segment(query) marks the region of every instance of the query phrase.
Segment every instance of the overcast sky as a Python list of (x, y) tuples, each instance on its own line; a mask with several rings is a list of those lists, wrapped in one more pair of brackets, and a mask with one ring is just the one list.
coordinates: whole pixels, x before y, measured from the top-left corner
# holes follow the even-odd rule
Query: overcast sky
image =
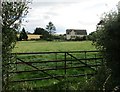
[(100, 21), (100, 17), (102, 16), (104, 12), (109, 12), (110, 10), (114, 10), (118, 7), (115, 6), (117, 5), (119, 0), (33, 0), (32, 3), (31, 5), (30, 3), (30, 9), (28, 15), (24, 19), (23, 26), (21, 27), (25, 27), (26, 31), (33, 32), (36, 27), (40, 27), (45, 28), (49, 21), (50, 23), (50, 21), (55, 25), (56, 29), (56, 32), (59, 34), (64, 34), (66, 31), (66, 29), (86, 29), (88, 33), (89, 33), (96, 30), (96, 24)]

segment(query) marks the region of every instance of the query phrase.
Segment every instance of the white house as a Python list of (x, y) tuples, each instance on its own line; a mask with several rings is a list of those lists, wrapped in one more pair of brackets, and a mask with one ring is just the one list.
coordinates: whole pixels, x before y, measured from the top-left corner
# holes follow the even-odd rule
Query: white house
[(80, 30), (82, 29), (67, 29), (66, 32), (66, 39), (69, 40), (75, 40), (77, 36), (78, 37), (81, 38), (87, 35), (87, 31), (84, 29)]

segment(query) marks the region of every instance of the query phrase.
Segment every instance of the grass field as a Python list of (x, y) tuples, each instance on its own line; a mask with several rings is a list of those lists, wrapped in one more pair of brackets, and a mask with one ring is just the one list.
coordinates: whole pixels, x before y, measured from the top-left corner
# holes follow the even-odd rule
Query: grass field
[[(92, 50), (96, 50), (94, 46), (93, 46), (91, 41), (70, 41), (60, 42), (50, 41), (52, 42), (44, 41), (21, 41), (17, 42), (15, 47), (13, 51), (13, 52), (17, 53), (18, 52), (34, 52), (55, 51), (77, 51)], [(67, 88), (68, 86), (71, 87), (67, 89), (74, 89), (72, 90), (79, 89), (79, 86), (84, 86), (84, 85), (86, 78), (87, 77), (78, 77), (76, 78), (72, 78), (62, 79), (62, 81), (58, 81), (54, 79), (45, 80), (30, 82), (22, 82), (17, 84), (10, 85), (10, 87), (12, 90), (21, 89), (43, 89), (50, 89), (50, 90), (55, 88), (57, 90)], [(64, 55), (63, 54), (50, 54), (52, 55), (47, 54), (49, 55), (26, 55), (16, 56), (19, 58), (25, 61), (26, 62), (40, 62), (48, 60), (59, 60), (64, 59)], [(40, 72), (22, 73), (14, 75), (12, 79), (11, 80), (27, 79), (32, 78), (39, 78), (47, 75), (43, 73), (39, 71)], [(32, 65), (36, 66), (41, 69), (48, 68), (55, 68), (57, 64), (57, 67), (61, 66), (64, 67), (64, 62), (58, 62), (56, 63), (40, 63), (34, 64)], [(79, 69), (71, 69), (67, 70), (67, 74), (64, 76), (77, 74), (84, 73), (91, 73), (92, 71), (87, 68), (81, 68)], [(17, 68), (17, 71), (25, 70), (29, 70), (34, 69), (24, 64), (21, 65), (17, 65), (16, 70)], [(64, 70), (54, 70), (50, 71), (45, 71), (48, 73), (54, 75), (64, 75)], [(71, 65), (75, 67), (82, 64), (78, 64), (79, 62), (80, 61), (76, 61), (72, 62), (66, 62), (67, 66), (71, 66)], [(76, 56), (78, 58), (84, 58), (84, 53), (80, 54), (73, 55)], [(91, 53), (86, 55), (88, 56), (87, 57), (91, 58), (95, 55)], [(69, 56), (67, 56), (67, 59), (73, 59)], [(87, 62), (90, 64), (92, 64), (92, 62)], [(56, 56), (56, 55), (57, 55), (57, 59)], [(77, 84), (80, 83), (79, 85)], [(94, 62), (93, 63), (94, 65)]]
[(18, 42), (17, 42), (14, 50), (12, 51), (15, 52), (35, 52), (50, 51), (69, 51), (84, 50), (95, 50), (95, 47), (93, 46), (91, 41), (73, 41), (59, 42), (55, 42), (41, 41), (20, 41)]

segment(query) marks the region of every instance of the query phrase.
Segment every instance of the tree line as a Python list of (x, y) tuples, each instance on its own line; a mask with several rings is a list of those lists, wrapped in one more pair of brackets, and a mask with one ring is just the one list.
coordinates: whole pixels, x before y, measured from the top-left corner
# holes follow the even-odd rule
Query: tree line
[[(56, 33), (56, 28), (52, 22), (49, 22), (48, 25), (47, 24), (45, 29), (40, 27), (37, 27), (32, 34), (41, 35), (42, 35), (41, 39), (48, 40), (53, 40), (54, 36), (54, 33)], [(24, 26), (22, 30), (20, 33), (20, 36), (16, 39), (20, 41), (23, 40), (27, 40), (28, 39), (27, 32), (26, 33)]]

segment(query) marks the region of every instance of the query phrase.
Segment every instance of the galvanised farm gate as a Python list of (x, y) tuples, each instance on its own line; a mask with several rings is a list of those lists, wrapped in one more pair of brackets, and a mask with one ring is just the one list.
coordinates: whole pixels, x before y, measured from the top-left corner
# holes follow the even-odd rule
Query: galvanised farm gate
[(14, 77), (9, 77), (8, 80), (8, 85), (14, 84), (15, 86), (16, 84), (17, 83), (32, 81), (37, 81), (49, 79), (52, 79), (60, 81), (63, 79), (64, 79), (72, 77), (72, 78), (76, 77), (87, 76), (92, 76), (96, 74), (97, 72), (98, 67), (100, 67), (103, 63), (103, 59), (101, 53), (100, 55), (100, 51), (68, 51), (64, 52), (40, 52), (22, 53), (12, 53), (12, 56), (16, 58), (15, 62), (11, 63), (9, 63), (10, 66), (14, 66), (14, 69), (12, 70), (8, 70), (8, 76), (12, 75)]

